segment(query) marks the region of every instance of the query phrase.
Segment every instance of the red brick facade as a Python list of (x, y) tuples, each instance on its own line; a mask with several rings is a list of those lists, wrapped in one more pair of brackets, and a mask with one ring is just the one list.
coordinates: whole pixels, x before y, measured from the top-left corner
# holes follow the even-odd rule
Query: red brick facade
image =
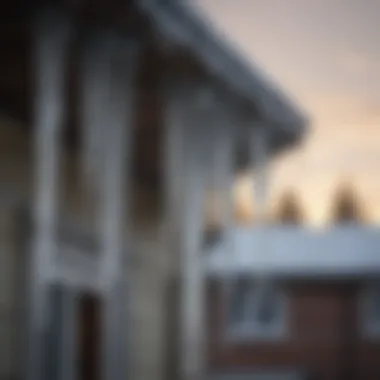
[(288, 336), (283, 340), (276, 342), (256, 342), (233, 343), (223, 340), (225, 323), (224, 318), (223, 298), (221, 292), (215, 284), (211, 286), (208, 299), (209, 365), (211, 370), (222, 370), (265, 368), (301, 369), (310, 372), (317, 380), (357, 379), (380, 380), (380, 339), (371, 341), (364, 337), (360, 320), (360, 284), (356, 282), (329, 282), (319, 281), (286, 282), (283, 285), (286, 290), (289, 304), (288, 323)]

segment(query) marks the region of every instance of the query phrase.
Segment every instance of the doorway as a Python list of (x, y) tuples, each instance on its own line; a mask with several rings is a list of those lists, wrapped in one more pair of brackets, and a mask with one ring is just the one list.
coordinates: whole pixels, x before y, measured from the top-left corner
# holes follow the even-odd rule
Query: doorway
[[(67, 311), (71, 306), (67, 304), (67, 300), (74, 299), (66, 296), (73, 290), (61, 285), (54, 285), (50, 287), (49, 296), (50, 321), (47, 333), (47, 342), (46, 379), (62, 379), (62, 369), (66, 366), (65, 360), (74, 360), (73, 365), (77, 380), (99, 380), (99, 376), (101, 359), (100, 354), (100, 348), (101, 320), (100, 321), (101, 302), (100, 297), (96, 295), (87, 293), (82, 293), (75, 297), (74, 302), (74, 315), (70, 316)], [(71, 335), (73, 338), (73, 346), (65, 346), (65, 338)], [(73, 323), (67, 323), (65, 317), (74, 318)], [(68, 354), (64, 350), (74, 350), (74, 355)]]
[(98, 296), (91, 294), (84, 294), (79, 298), (78, 313), (79, 313), (78, 324), (78, 380), (99, 380), (100, 366), (101, 356), (100, 358), (101, 315), (101, 302)]

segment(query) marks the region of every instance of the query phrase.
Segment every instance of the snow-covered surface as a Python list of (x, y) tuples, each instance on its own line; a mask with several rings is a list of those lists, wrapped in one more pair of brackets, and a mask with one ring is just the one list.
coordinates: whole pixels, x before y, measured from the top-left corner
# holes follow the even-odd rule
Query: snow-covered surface
[(209, 273), (216, 274), (240, 273), (249, 272), (253, 274), (268, 274), (292, 276), (356, 276), (380, 274), (380, 228), (361, 226), (346, 226), (317, 231), (299, 227), (237, 228), (228, 233), (215, 245), (208, 250), (205, 256), (205, 263)]

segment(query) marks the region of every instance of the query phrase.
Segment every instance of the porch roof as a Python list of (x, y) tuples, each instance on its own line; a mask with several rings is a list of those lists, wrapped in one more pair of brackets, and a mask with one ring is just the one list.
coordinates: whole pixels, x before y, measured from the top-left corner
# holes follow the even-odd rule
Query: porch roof
[[(224, 37), (212, 30), (212, 23), (186, 1), (159, 1), (155, 0), (117, 1), (98, 0), (94, 1), (60, 0), (59, 4), (75, 16), (76, 36), (79, 46), (87, 28), (110, 27), (123, 34), (134, 33), (144, 42), (138, 70), (138, 90), (135, 122), (136, 137), (133, 170), (140, 182), (146, 183), (153, 188), (160, 187), (161, 181), (160, 147), (165, 101), (159, 85), (162, 76), (168, 71), (179, 75), (189, 75), (189, 80), (211, 78), (237, 107), (250, 115), (249, 123), (262, 118), (270, 138), (269, 147), (271, 155), (293, 145), (300, 140), (306, 130), (307, 118), (299, 108), (256, 67), (246, 63), (241, 55), (227, 44)], [(0, 34), (0, 41), (4, 58), (0, 66), (0, 88), (1, 112), (18, 120), (29, 130), (33, 122), (32, 100), (34, 96), (34, 81), (31, 69), (31, 14), (43, 4), (57, 5), (57, 0), (36, 0), (27, 2), (25, 7), (18, 7), (18, 2), (5, 1), (2, 8)], [(69, 146), (75, 148), (80, 121), (80, 53), (75, 41), (70, 47), (67, 80), (65, 126), (64, 134)], [(248, 140), (243, 128), (237, 130), (237, 170), (245, 169), (250, 165)], [(163, 48), (163, 40), (168, 44), (168, 49)], [(157, 39), (157, 31), (163, 38)]]
[[(225, 82), (228, 88), (249, 102), (259, 112), (259, 117), (263, 118), (267, 126), (283, 137), (283, 142), (289, 141), (290, 135), (292, 141), (299, 139), (304, 133), (308, 123), (308, 117), (281, 89), (270, 80), (263, 70), (252, 63), (248, 63), (244, 56), (228, 42), (226, 38), (214, 28), (211, 20), (202, 12), (186, 1), (141, 0), (139, 3), (142, 9), (149, 14), (154, 21), (159, 31), (167, 38), (175, 42), (177, 46), (189, 48), (194, 54), (205, 66), (207, 70)], [(277, 148), (281, 147), (277, 139)]]

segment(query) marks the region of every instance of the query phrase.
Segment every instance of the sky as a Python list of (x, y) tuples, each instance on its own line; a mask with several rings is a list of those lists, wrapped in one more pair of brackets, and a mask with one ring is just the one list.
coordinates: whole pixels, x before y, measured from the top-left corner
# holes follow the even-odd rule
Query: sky
[[(198, 6), (207, 14), (218, 30), (246, 56), (248, 60), (254, 62), (289, 94), (309, 116), (311, 120), (310, 131), (301, 146), (282, 156), (270, 165), (270, 202), (275, 205), (282, 192), (289, 190), (296, 191), (310, 225), (324, 225), (328, 219), (330, 205), (336, 188), (340, 182), (353, 181), (357, 192), (362, 201), (370, 222), (380, 223), (380, 32), (380, 0), (195, 0)], [(242, 207), (250, 209), (252, 180), (244, 178), (239, 181), (238, 192)]]

